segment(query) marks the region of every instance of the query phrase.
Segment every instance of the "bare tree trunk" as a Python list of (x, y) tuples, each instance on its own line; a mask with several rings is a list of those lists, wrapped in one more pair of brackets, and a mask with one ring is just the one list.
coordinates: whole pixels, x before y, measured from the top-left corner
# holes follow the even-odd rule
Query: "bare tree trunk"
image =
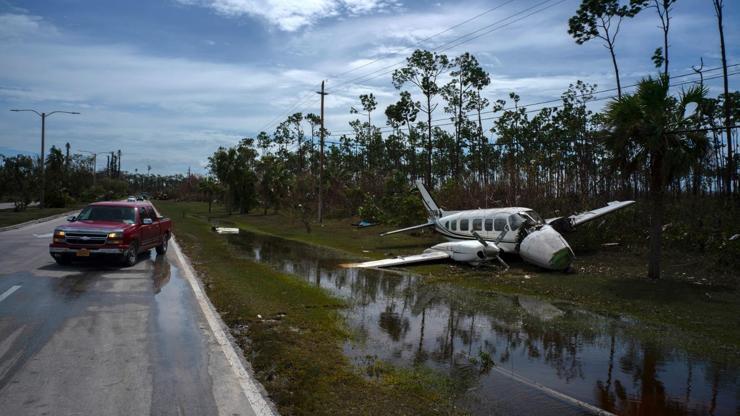
[(618, 99), (622, 99), (622, 94), (620, 78), (619, 71), (613, 44), (611, 41), (607, 42), (608, 47), (612, 60), (614, 68), (617, 87)]
[(648, 278), (655, 280), (660, 279), (661, 267), (661, 251), (662, 229), (664, 187), (663, 180), (663, 157), (662, 153), (656, 152), (651, 155), (650, 170), (651, 181), (650, 188), (651, 211), (650, 220), (649, 264), (648, 269)]
[(427, 104), (428, 126), (427, 154), (426, 184), (427, 187), (431, 189), (433, 187), (432, 180), (432, 124), (431, 111), (432, 113), (431, 104), (431, 96), (427, 94)]
[(725, 191), (729, 196), (733, 191), (732, 187), (734, 174), (733, 148), (732, 143), (731, 116), (728, 81), (727, 65), (723, 26), (723, 0), (713, 0), (719, 30), (722, 62), (723, 72), (723, 87), (725, 99), (724, 104), (724, 109), (725, 125), (728, 145), (727, 162), (727, 169), (725, 183)]

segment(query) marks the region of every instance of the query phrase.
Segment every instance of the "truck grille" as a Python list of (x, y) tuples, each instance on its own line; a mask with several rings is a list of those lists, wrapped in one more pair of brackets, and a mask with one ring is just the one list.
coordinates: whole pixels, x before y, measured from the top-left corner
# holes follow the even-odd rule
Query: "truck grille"
[(87, 245), (91, 246), (96, 245), (101, 245), (105, 243), (107, 238), (107, 233), (81, 232), (67, 232), (65, 236), (65, 240), (67, 244), (82, 245)]

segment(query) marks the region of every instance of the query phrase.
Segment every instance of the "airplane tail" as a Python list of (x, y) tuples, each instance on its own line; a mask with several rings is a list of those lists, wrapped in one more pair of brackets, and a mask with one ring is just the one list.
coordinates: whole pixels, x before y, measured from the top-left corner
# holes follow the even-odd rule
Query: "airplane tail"
[(418, 179), (416, 182), (417, 187), (421, 194), (423, 201), (425, 207), (429, 214), (429, 218), (438, 218), (442, 216), (443, 212), (437, 205), (433, 199), (430, 194), (424, 186), (422, 180)]

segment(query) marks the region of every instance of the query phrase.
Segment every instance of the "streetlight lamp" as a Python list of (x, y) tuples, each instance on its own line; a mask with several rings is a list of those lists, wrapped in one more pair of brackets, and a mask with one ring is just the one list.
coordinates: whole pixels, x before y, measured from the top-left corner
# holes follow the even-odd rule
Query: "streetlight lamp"
[(57, 113), (61, 113), (75, 115), (79, 115), (79, 112), (59, 111), (59, 110), (48, 113), (43, 112), (39, 113), (38, 111), (31, 109), (12, 109), (9, 111), (18, 112), (32, 112), (40, 117), (42, 122), (41, 127), (41, 151), (40, 155), (41, 175), (41, 185), (39, 207), (44, 209), (45, 185), (45, 161), (44, 163), (45, 155), (45, 118)]

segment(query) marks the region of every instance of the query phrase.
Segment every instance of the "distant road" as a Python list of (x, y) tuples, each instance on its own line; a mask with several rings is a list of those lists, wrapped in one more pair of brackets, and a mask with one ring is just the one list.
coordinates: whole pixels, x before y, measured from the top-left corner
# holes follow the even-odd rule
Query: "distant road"
[(233, 365), (234, 356), (219, 344), (223, 334), (215, 336), (188, 282), (182, 275), (183, 266), (171, 250), (166, 256), (142, 255), (134, 267), (123, 269), (95, 261), (60, 268), (48, 254), (48, 244), (55, 226), (66, 222), (63, 218), (0, 233), (0, 410), (3, 415), (244, 415), (267, 414), (264, 409), (255, 411), (245, 393), (243, 368)]

